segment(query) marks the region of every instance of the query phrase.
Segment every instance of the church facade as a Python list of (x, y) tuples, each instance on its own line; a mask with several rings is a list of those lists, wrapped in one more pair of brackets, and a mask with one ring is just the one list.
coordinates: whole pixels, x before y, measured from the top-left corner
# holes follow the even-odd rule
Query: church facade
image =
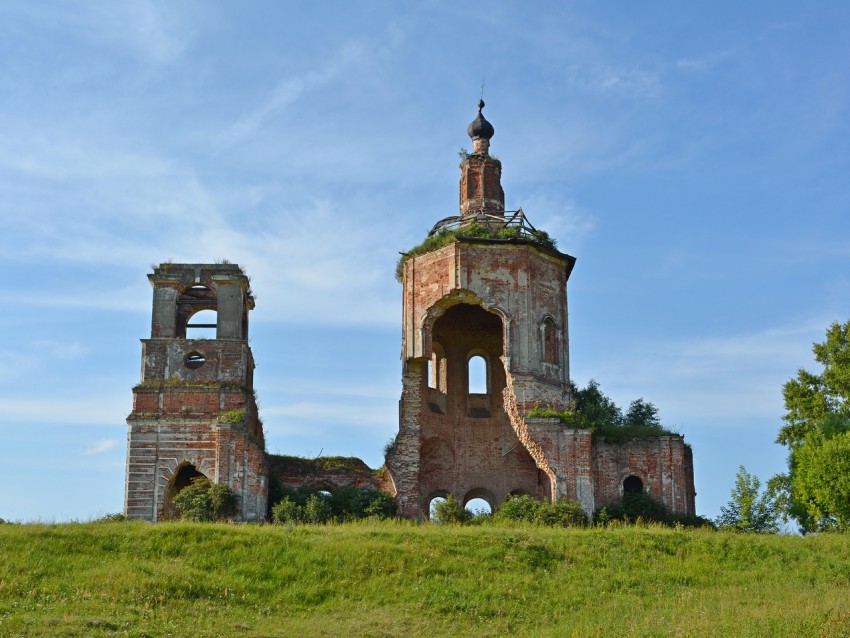
[[(464, 504), (478, 497), (496, 509), (512, 495), (524, 494), (543, 500), (575, 499), (588, 514), (632, 491), (646, 492), (676, 514), (695, 514), (692, 452), (680, 435), (666, 434), (615, 442), (554, 418), (534, 418), (535, 408), (568, 409), (571, 405), (567, 289), (575, 258), (559, 251), (544, 232), (533, 227), (522, 210), (506, 212), (500, 161), (488, 153), (494, 129), (484, 116), (481, 100), (477, 117), (467, 128), (474, 148), (461, 159), (459, 214), (437, 221), (425, 245), (403, 257), (402, 390), (398, 433), (380, 476), (371, 479), (357, 458), (342, 466), (360, 468), (349, 477), (335, 463), (333, 475), (323, 476), (316, 463), (299, 475), (300, 464), (266, 456), (253, 388), (253, 355), (248, 344), (248, 314), (255, 304), (246, 275), (234, 264), (160, 264), (149, 277), (154, 290), (151, 338), (142, 340), (142, 379), (134, 389), (133, 411), (128, 418), (128, 450), (125, 495), (125, 515), (154, 521), (170, 517), (172, 497), (199, 475), (229, 487), (239, 498), (239, 520), (265, 520), (271, 471), (283, 485), (328, 488), (332, 485), (374, 485), (394, 495), (400, 516), (421, 520), (428, 517), (433, 499), (452, 495)], [(202, 309), (215, 311), (214, 323), (199, 325), (192, 320)], [(215, 330), (214, 338), (198, 339), (192, 332), (201, 327)]]

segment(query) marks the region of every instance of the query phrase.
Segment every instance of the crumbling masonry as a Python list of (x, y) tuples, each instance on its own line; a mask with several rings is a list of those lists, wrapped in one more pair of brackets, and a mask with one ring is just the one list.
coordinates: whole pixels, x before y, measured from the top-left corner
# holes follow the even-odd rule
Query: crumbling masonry
[[(589, 515), (598, 507), (621, 499), (624, 491), (645, 491), (676, 513), (695, 514), (692, 457), (681, 436), (660, 436), (618, 444), (609, 443), (585, 429), (565, 426), (557, 420), (524, 417), (535, 405), (564, 409), (570, 404), (567, 283), (576, 259), (555, 249), (526, 219), (522, 211), (505, 211), (500, 162), (488, 154), (494, 128), (482, 115), (483, 100), (477, 117), (467, 129), (474, 148), (461, 162), (460, 215), (437, 222), (431, 236), (452, 232), (455, 240), (435, 250), (405, 258), (403, 273), (403, 386), (398, 437), (387, 459), (401, 515), (412, 518), (427, 518), (432, 499), (450, 494), (463, 503), (481, 497), (495, 510), (512, 494), (527, 494), (539, 499), (579, 501)], [(486, 380), (477, 388), (471, 386), (473, 364), (482, 367)]]
[[(257, 521), (266, 519), (268, 479), (262, 429), (253, 392), (254, 359), (248, 343), (248, 314), (254, 305), (248, 279), (238, 266), (230, 264), (179, 264), (163, 263), (148, 276), (154, 290), (151, 338), (142, 340), (141, 383), (134, 388), (133, 410), (128, 419), (128, 456), (125, 487), (125, 515), (152, 521), (169, 517), (172, 497), (201, 474), (214, 482), (226, 485), (239, 496), (239, 520)], [(192, 317), (202, 310), (214, 311), (215, 325), (190, 324)], [(193, 338), (193, 331), (203, 328), (215, 330), (215, 338)]]
[[(431, 232), (435, 248), (406, 256), (403, 261), (402, 378), (399, 430), (380, 477), (372, 474), (358, 458), (323, 464), (264, 455), (263, 432), (253, 393), (253, 357), (248, 344), (248, 314), (254, 304), (247, 277), (233, 264), (161, 264), (149, 277), (154, 289), (151, 338), (143, 340), (142, 382), (134, 388), (134, 407), (129, 419), (125, 514), (154, 521), (171, 515), (171, 498), (198, 475), (228, 486), (239, 496), (239, 520), (264, 520), (267, 511), (269, 467), (282, 484), (291, 487), (377, 486), (395, 495), (400, 516), (427, 519), (433, 499), (452, 495), (464, 504), (479, 497), (495, 509), (516, 493), (548, 500), (577, 499), (588, 514), (603, 505), (621, 500), (625, 491), (644, 491), (677, 514), (695, 514), (692, 454), (680, 435), (664, 435), (615, 443), (554, 419), (527, 417), (533, 407), (567, 408), (570, 404), (567, 282), (576, 259), (557, 250), (519, 211), (505, 211), (500, 161), (488, 154), (494, 127), (482, 116), (483, 101), (468, 131), (474, 147), (461, 161), (460, 214), (439, 221)], [(202, 327), (189, 322), (200, 310), (215, 310), (215, 322)], [(215, 328), (215, 339), (195, 339), (191, 333), (201, 327)]]

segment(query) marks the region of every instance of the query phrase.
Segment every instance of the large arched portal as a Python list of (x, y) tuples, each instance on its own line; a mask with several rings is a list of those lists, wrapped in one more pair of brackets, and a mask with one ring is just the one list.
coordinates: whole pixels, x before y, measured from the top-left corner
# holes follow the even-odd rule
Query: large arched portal
[(439, 351), (439, 382), (434, 382), (434, 367), (422, 366), (422, 391), (420, 469), (420, 511), (427, 511), (431, 504), (427, 499), (440, 490), (459, 495), (468, 495), (472, 489), (487, 494), (486, 503), (490, 511), (506, 500), (510, 491), (520, 488), (537, 497), (542, 497), (536, 466), (516, 436), (503, 405), (503, 394), (506, 384), (504, 364), (504, 324), (500, 316), (475, 304), (461, 303), (449, 307), (431, 326), (431, 341)]
[(175, 512), (173, 504), (173, 500), (176, 495), (191, 484), (196, 478), (206, 478), (205, 475), (198, 471), (195, 466), (189, 463), (183, 463), (176, 471), (168, 482), (165, 492), (165, 497), (163, 505), (163, 518), (168, 519), (175, 517)]

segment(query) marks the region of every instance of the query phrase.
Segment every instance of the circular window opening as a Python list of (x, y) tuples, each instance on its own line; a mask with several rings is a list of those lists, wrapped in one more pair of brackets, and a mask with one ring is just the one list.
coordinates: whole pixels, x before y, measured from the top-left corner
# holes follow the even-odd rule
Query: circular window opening
[(190, 369), (197, 369), (201, 367), (205, 362), (205, 357), (201, 354), (197, 352), (190, 352), (186, 357), (184, 361), (185, 366)]

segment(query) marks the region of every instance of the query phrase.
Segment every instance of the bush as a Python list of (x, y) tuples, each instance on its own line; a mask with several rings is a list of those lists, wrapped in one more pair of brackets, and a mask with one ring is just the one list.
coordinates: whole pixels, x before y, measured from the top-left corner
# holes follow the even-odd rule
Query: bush
[(664, 505), (655, 500), (645, 493), (625, 493), (621, 502), (607, 505), (596, 512), (595, 517), (595, 522), (605, 524), (610, 521), (615, 520), (633, 523), (639, 519), (646, 522), (667, 522), (669, 514)]
[(508, 501), (499, 508), (493, 516), (495, 520), (522, 521), (543, 525), (570, 527), (587, 525), (587, 517), (582, 507), (578, 502), (562, 499), (555, 503), (550, 503), (534, 499), (528, 495), (510, 496)]
[(304, 507), (304, 520), (306, 523), (319, 524), (324, 524), (331, 520), (333, 515), (331, 507), (326, 498), (318, 494), (313, 494), (308, 499)]
[(304, 523), (304, 508), (288, 497), (285, 497), (276, 503), (271, 509), (271, 517), (273, 522), (281, 524), (290, 523)]
[(214, 484), (204, 476), (192, 478), (191, 484), (182, 490), (174, 497), (172, 503), (178, 519), (200, 522), (227, 520), (235, 515), (237, 507), (237, 496), (225, 485)]
[(450, 495), (443, 501), (439, 502), (435, 505), (432, 520), (439, 524), (463, 524), (468, 522), (473, 519), (473, 514), (464, 508), (460, 502)]
[(697, 527), (716, 527), (712, 521), (696, 515), (672, 514), (664, 505), (642, 491), (641, 493), (625, 493), (622, 502), (607, 505), (596, 511), (594, 515), (594, 523), (605, 525), (613, 521), (619, 521), (627, 523), (634, 523), (639, 521), (660, 523), (672, 526)]
[(588, 518), (579, 502), (562, 499), (555, 503), (544, 503), (538, 514), (538, 522), (542, 524), (553, 526), (572, 527), (587, 525)]
[(96, 522), (124, 522), (128, 520), (126, 516), (122, 513), (111, 513), (113, 514), (108, 514), (96, 520)]
[(280, 488), (280, 499), (270, 509), (271, 520), (276, 523), (326, 523), (332, 521), (343, 522), (368, 518), (386, 519), (396, 515), (395, 501), (391, 496), (373, 488), (350, 488), (341, 488), (330, 494), (322, 494), (317, 490), (305, 488), (292, 489)]
[(508, 499), (493, 515), (494, 520), (518, 521), (533, 522), (537, 520), (539, 512), (544, 503), (527, 495), (511, 495)]
[(364, 516), (382, 519), (393, 518), (396, 514), (396, 506), (395, 499), (388, 494), (375, 490), (369, 490), (370, 494), (368, 499), (365, 503), (363, 509)]

